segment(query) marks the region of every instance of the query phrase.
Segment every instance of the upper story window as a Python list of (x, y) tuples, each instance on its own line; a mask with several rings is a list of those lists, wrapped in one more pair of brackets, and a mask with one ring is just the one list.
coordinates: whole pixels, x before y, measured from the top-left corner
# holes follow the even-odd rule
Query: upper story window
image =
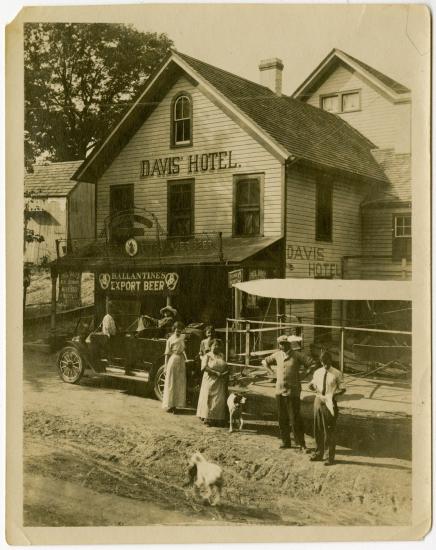
[(321, 241), (332, 241), (333, 215), (333, 184), (330, 182), (321, 181), (323, 182), (317, 182), (316, 187), (316, 208), (315, 231), (315, 239)]
[[(110, 240), (114, 242), (123, 242), (128, 238), (132, 236), (133, 225), (133, 217), (131, 212), (134, 207), (134, 184), (125, 184), (123, 185), (116, 185), (110, 186), (109, 206), (110, 208), (110, 219), (113, 220), (118, 214), (119, 216), (110, 227)], [(120, 214), (125, 211), (125, 215)]]
[(172, 146), (183, 146), (192, 145), (192, 100), (189, 94), (183, 93), (175, 98), (172, 105)]
[(411, 260), (412, 253), (411, 222), (411, 217), (410, 213), (405, 215), (393, 215), (393, 229), (392, 252), (392, 260), (400, 260), (402, 259)]
[(168, 217), (167, 224), (169, 236), (176, 237), (191, 236), (194, 232), (194, 179), (169, 181), (168, 183), (168, 198), (167, 196), (168, 208), (167, 215)]
[(320, 97), (320, 105), (323, 110), (334, 113), (343, 113), (357, 111), (361, 109), (360, 95), (360, 91), (350, 91), (348, 92), (340, 92), (333, 94), (325, 95)]
[(234, 176), (234, 209), (233, 232), (235, 236), (251, 236), (263, 234), (263, 175)]

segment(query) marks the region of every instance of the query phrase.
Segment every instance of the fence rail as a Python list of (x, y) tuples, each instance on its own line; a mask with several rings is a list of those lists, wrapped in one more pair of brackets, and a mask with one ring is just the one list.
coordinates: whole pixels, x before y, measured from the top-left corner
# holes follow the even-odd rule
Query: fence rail
[[(252, 369), (259, 369), (260, 365), (252, 362), (257, 361), (263, 356), (273, 353), (276, 349), (276, 337), (282, 334), (294, 334), (300, 337), (302, 347), (304, 347), (304, 329), (324, 328), (337, 333), (339, 346), (339, 364), (341, 372), (344, 372), (346, 349), (346, 333), (354, 334), (367, 335), (361, 342), (353, 343), (352, 347), (354, 356), (353, 361), (370, 362), (377, 362), (377, 358), (386, 364), (404, 361), (408, 362), (411, 356), (411, 331), (369, 328), (343, 325), (326, 325), (297, 322), (285, 322), (261, 321), (242, 319), (226, 318), (226, 328), (218, 330), (225, 333), (225, 346), (226, 360), (229, 365)], [(381, 342), (393, 337), (392, 344), (365, 343), (368, 339), (377, 335), (381, 336)], [(407, 343), (399, 343), (394, 339), (400, 336)], [(275, 332), (274, 338), (270, 337)]]

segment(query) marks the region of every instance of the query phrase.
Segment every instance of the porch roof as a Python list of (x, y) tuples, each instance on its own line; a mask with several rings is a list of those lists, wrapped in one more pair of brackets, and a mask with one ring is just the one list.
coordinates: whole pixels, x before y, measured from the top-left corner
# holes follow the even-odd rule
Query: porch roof
[(139, 254), (134, 257), (129, 257), (120, 246), (115, 249), (94, 248), (89, 255), (68, 254), (58, 259), (51, 264), (53, 268), (62, 271), (88, 271), (93, 272), (108, 269), (122, 269), (127, 270), (145, 268), (145, 269), (173, 267), (180, 267), (235, 264), (239, 263), (255, 255), (281, 240), (281, 236), (277, 237), (228, 237), (222, 238), (222, 251), (216, 246), (203, 248), (192, 246), (192, 241), (181, 241), (180, 249), (177, 253), (154, 255)]

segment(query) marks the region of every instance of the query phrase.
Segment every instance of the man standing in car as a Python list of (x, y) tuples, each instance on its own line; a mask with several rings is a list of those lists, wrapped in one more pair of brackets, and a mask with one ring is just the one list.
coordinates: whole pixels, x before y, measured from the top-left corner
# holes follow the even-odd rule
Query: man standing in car
[(296, 446), (301, 449), (305, 449), (304, 427), (300, 411), (300, 395), (301, 391), (300, 370), (304, 368), (303, 378), (307, 375), (313, 365), (313, 360), (300, 352), (292, 349), (292, 344), (290, 340), (297, 340), (298, 337), (282, 335), (277, 339), (279, 351), (265, 358), (261, 363), (272, 372), (271, 365), (276, 365), (276, 395), (278, 419), (282, 442), (280, 449), (291, 448), (290, 430), (292, 425)]

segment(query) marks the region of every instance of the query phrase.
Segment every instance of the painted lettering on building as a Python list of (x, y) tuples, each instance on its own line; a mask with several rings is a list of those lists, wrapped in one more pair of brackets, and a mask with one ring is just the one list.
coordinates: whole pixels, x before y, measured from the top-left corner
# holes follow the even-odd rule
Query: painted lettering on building
[(319, 278), (341, 278), (341, 268), (339, 264), (335, 262), (329, 262), (324, 247), (310, 246), (298, 244), (289, 244), (287, 247), (287, 260), (293, 261), (287, 263), (288, 271), (294, 271), (295, 267), (293, 262), (304, 262), (305, 266), (305, 270), (308, 277)]
[(171, 156), (163, 158), (147, 159), (141, 161), (140, 172), (141, 178), (152, 177), (162, 177), (182, 174), (195, 174), (205, 172), (216, 171), (241, 167), (233, 160), (233, 151), (219, 151), (207, 153), (191, 154), (185, 156)]
[(174, 293), (178, 290), (179, 280), (179, 275), (175, 272), (149, 271), (121, 272), (103, 272), (98, 275), (98, 282), (101, 290), (108, 292), (123, 293), (155, 293), (170, 294)]

